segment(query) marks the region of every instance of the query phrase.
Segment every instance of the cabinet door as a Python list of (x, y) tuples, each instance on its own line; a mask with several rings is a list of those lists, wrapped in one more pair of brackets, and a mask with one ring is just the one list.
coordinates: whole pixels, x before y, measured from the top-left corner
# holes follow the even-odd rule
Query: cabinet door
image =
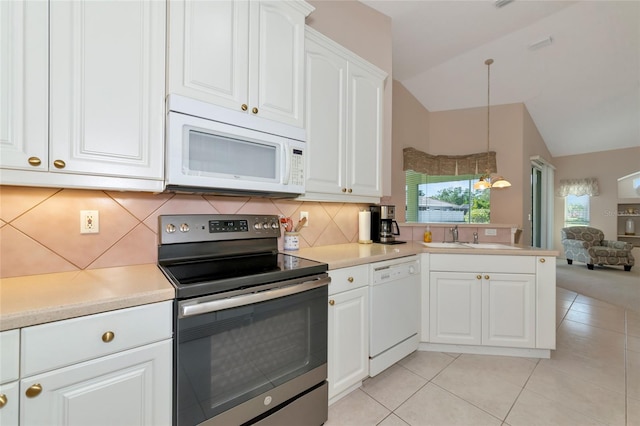
[(103, 1), (55, 1), (50, 3), (50, 170), (70, 173), (163, 179), (163, 147), (165, 40), (165, 3), (151, 0), (121, 2)]
[(430, 341), (434, 343), (445, 343), (479, 345), (482, 337), (481, 308), (482, 276), (474, 273), (430, 272)]
[(249, 34), (249, 110), (260, 117), (285, 123), (303, 128), (304, 53), (305, 29), (305, 17), (311, 9), (305, 12), (293, 2), (279, 1), (257, 1), (251, 3)]
[(382, 193), (381, 188), (381, 169), (383, 100), (383, 81), (368, 72), (363, 68), (350, 61), (349, 65), (348, 84), (348, 108), (347, 121), (348, 125), (347, 134), (347, 177), (346, 184), (349, 192), (353, 192), (354, 195), (380, 197)]
[(204, 1), (170, 0), (169, 5), (169, 60), (168, 93), (178, 94), (239, 111), (248, 103), (249, 2), (245, 1)]
[[(20, 424), (24, 426), (49, 424), (82, 426), (99, 424), (108, 425), (170, 425), (172, 420), (172, 348), (171, 339), (42, 374), (22, 379), (20, 383)], [(27, 392), (31, 393), (36, 383), (42, 388), (41, 392), (35, 396), (27, 397)]]
[(535, 348), (535, 275), (523, 274), (501, 274), (493, 273), (483, 275), (482, 308), (482, 344), (492, 346), (520, 347)]
[(0, 425), (19, 425), (19, 382), (17, 381), (12, 382), (0, 385)]
[(305, 127), (307, 132), (306, 179), (306, 191), (334, 194), (341, 194), (342, 188), (346, 191), (345, 180), (345, 158), (346, 146), (345, 105), (347, 61), (313, 39), (306, 39), (306, 50), (305, 70), (306, 78), (306, 92)]
[(48, 166), (48, 33), (48, 3), (44, 1), (1, 1), (0, 6), (0, 159), (2, 168), (8, 168), (47, 171)]
[(368, 287), (362, 287), (329, 296), (328, 329), (328, 367), (329, 399), (346, 390), (368, 376), (368, 356), (369, 338), (368, 315), (369, 308)]

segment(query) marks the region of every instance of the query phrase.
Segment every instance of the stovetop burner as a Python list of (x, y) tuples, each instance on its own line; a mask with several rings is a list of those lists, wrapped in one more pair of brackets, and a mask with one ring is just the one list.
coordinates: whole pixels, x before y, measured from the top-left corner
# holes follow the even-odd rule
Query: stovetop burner
[(159, 218), (160, 227), (159, 232), (161, 242), (158, 254), (159, 267), (174, 285), (178, 299), (214, 294), (249, 288), (273, 282), (279, 282), (326, 272), (328, 268), (326, 264), (283, 253), (277, 252), (277, 239), (280, 235), (279, 220), (276, 216), (226, 215), (166, 215)]

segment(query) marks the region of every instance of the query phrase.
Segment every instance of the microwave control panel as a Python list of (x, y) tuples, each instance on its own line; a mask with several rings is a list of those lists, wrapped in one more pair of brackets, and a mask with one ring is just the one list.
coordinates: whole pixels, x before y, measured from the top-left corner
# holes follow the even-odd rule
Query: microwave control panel
[(292, 152), (291, 153), (290, 177), (289, 182), (292, 185), (300, 186), (304, 186), (304, 150), (297, 148), (291, 148)]

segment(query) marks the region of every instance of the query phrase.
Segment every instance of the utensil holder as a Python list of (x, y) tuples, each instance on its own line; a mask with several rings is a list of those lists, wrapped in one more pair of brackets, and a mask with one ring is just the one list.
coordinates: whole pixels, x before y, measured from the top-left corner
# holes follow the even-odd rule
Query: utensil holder
[(283, 246), (284, 250), (298, 250), (299, 248), (299, 233), (297, 232), (285, 232), (284, 235), (284, 242)]

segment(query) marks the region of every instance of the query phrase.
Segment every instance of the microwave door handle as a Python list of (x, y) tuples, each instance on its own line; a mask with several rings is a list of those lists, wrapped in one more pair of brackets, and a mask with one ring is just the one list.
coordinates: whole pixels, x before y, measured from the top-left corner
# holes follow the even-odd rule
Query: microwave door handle
[(290, 146), (287, 142), (285, 145), (285, 174), (283, 180), (282, 180), (284, 185), (288, 185), (289, 183), (291, 168), (291, 148)]

